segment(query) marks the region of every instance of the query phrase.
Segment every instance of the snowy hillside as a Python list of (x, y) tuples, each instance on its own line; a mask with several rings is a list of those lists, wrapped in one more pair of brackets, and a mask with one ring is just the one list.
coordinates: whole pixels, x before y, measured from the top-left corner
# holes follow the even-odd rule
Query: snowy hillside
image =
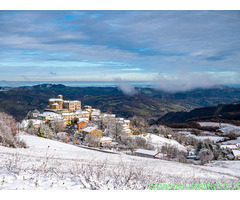
[[(182, 130), (184, 131), (178, 131), (179, 134), (183, 134), (196, 138), (197, 140), (201, 140), (202, 141), (208, 139), (214, 142), (216, 142), (223, 141), (224, 139), (224, 137), (217, 136), (213, 135), (210, 135), (211, 132), (206, 132), (206, 131), (204, 132), (203, 130), (203, 134), (206, 133), (204, 134), (208, 133), (207, 134), (206, 136), (200, 136), (193, 134), (191, 133), (193, 132), (186, 130)], [(214, 132), (211, 134), (215, 134)]]
[[(240, 128), (239, 126), (235, 126), (235, 125), (225, 123), (221, 123), (221, 125), (220, 129), (223, 133), (227, 134), (231, 132), (233, 132), (237, 135), (240, 136)], [(202, 126), (206, 126), (219, 127), (219, 123), (215, 122), (200, 122), (198, 123)]]
[(122, 154), (117, 154), (105, 153), (87, 149), (51, 140), (40, 138), (35, 136), (22, 134), (20, 137), (25, 140), (29, 148), (25, 149), (15, 149), (0, 146), (0, 188), (3, 189), (148, 189), (148, 185), (154, 183), (179, 183), (183, 182), (188, 183), (205, 183), (234, 181), (239, 180), (240, 161), (233, 161), (234, 165), (228, 164), (223, 166), (221, 161), (221, 166), (216, 162), (207, 166), (199, 166), (155, 159), (138, 157)]
[(160, 148), (165, 145), (170, 145), (175, 147), (180, 150), (185, 151), (186, 151), (186, 147), (185, 147), (179, 143), (175, 140), (162, 137), (152, 134), (148, 133), (145, 137), (141, 135), (143, 137), (146, 139), (151, 141), (155, 147), (159, 147)]

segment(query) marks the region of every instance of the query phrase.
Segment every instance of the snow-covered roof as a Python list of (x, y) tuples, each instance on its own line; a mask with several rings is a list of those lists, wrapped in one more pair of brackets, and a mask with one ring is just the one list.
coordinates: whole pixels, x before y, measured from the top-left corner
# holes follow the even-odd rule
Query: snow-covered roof
[(236, 149), (237, 149), (239, 148), (235, 145), (221, 145), (221, 148)]
[(125, 123), (130, 123), (130, 120), (124, 120)]
[(85, 111), (83, 111), (82, 114), (89, 114), (89, 112)]
[(87, 123), (88, 122), (88, 118), (79, 118), (79, 121), (77, 122), (86, 122)]
[(31, 120), (33, 122), (33, 125), (39, 125), (44, 122), (41, 120), (34, 119), (30, 119), (30, 120), (23, 120), (21, 123), (21, 127), (22, 127), (26, 128), (28, 125)]
[(53, 112), (43, 112), (43, 113), (38, 116), (41, 116), (46, 117), (47, 116), (54, 117), (61, 118), (61, 115)]
[(55, 104), (51, 104), (54, 105), (60, 105), (57, 103), (53, 103)]
[(116, 120), (123, 121), (124, 121), (124, 118), (116, 118)]
[(115, 118), (116, 115), (114, 114), (107, 114), (105, 113), (100, 116), (105, 117), (111, 117)]
[(81, 102), (77, 100), (76, 100), (72, 101), (76, 103)]
[(42, 122), (42, 120), (34, 120), (33, 123), (35, 125), (40, 125)]
[(110, 141), (108, 140), (112, 141), (112, 138), (108, 137), (103, 137), (100, 139), (100, 143), (102, 141)]
[(96, 127), (88, 127), (82, 130), (82, 131), (86, 132), (90, 132), (98, 128)]
[(232, 150), (234, 156), (239, 157), (240, 157), (240, 150)]
[(49, 101), (64, 101), (62, 99), (58, 99), (53, 98), (49, 99)]
[(62, 113), (62, 115), (67, 116), (72, 115), (76, 115), (73, 113)]
[(158, 151), (156, 150), (152, 151), (154, 150), (137, 149), (135, 152), (135, 153), (139, 153), (147, 155), (156, 156), (154, 155), (158, 154)]
[(92, 112), (92, 115), (99, 115), (99, 112)]

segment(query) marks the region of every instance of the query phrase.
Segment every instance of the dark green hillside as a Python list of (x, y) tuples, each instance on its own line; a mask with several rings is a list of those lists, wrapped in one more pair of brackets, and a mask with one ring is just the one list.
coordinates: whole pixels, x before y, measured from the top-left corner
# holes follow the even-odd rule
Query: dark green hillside
[(34, 110), (35, 108), (41, 111), (48, 105), (48, 99), (59, 96), (57, 94), (62, 94), (64, 99), (69, 100), (78, 100), (82, 101), (82, 106), (86, 105), (90, 105), (95, 108), (99, 108), (103, 112), (109, 112), (114, 113), (118, 116), (127, 118), (135, 115), (143, 117), (147, 119), (152, 118), (157, 119), (169, 112), (185, 111), (189, 111), (195, 108), (206, 106), (215, 106), (221, 103), (232, 103), (240, 101), (240, 89), (228, 87), (209, 89), (200, 89), (188, 92), (174, 93), (168, 93), (148, 88), (136, 88), (137, 92), (135, 95), (131, 96), (126, 95), (116, 87), (69, 87), (62, 85), (43, 84), (31, 87), (5, 88), (0, 88), (0, 111), (4, 111), (12, 115), (14, 115), (17, 120), (23, 119), (30, 110)]
[(209, 107), (196, 108), (189, 112), (172, 112), (168, 113), (156, 121), (157, 124), (164, 124), (181, 123), (185, 123), (193, 121), (218, 121), (227, 122), (231, 121), (236, 124), (239, 124), (240, 118), (240, 103), (235, 103), (233, 104), (221, 104), (217, 106)]

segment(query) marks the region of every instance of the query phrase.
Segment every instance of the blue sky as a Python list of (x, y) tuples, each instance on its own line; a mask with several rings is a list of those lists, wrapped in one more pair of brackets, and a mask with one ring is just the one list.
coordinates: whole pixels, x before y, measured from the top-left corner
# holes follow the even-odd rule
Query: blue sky
[(191, 85), (197, 84), (210, 85), (216, 83), (240, 83), (240, 11), (229, 11), (178, 10), (172, 11), (162, 10), (134, 11), (128, 10), (110, 11), (99, 10), (57, 11), (2, 11), (0, 13), (0, 80), (13, 81), (23, 81), (28, 80), (39, 81), (112, 81), (118, 79), (133, 81), (154, 81), (161, 85), (171, 82), (186, 82)]

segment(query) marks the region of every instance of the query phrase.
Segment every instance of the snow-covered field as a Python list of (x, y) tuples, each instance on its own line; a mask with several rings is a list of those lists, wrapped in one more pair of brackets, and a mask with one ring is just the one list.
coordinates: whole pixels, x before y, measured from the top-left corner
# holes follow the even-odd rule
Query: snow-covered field
[(240, 143), (240, 137), (236, 137), (238, 138), (235, 140), (231, 140), (224, 142), (221, 143), (224, 144), (224, 145), (227, 144), (235, 144)]
[(209, 136), (198, 136), (191, 133), (191, 131), (179, 131), (178, 133), (187, 135), (195, 138), (202, 141), (208, 139), (215, 142), (222, 141), (224, 140), (224, 137), (209, 135), (211, 136), (207, 135)]
[(175, 147), (180, 150), (185, 151), (186, 151), (186, 147), (182, 145), (175, 140), (162, 137), (152, 134), (148, 133), (150, 134), (147, 134), (144, 138), (151, 141), (154, 146), (160, 148), (165, 145), (170, 145)]
[[(233, 132), (239, 136), (240, 136), (240, 127), (235, 125), (225, 123), (221, 123), (221, 127), (220, 130), (226, 134), (231, 133), (229, 132)], [(202, 126), (206, 126), (219, 127), (219, 123), (215, 122), (200, 122), (198, 123)]]
[(15, 149), (0, 146), (0, 189), (79, 189), (148, 189), (148, 185), (154, 183), (171, 183), (175, 184), (183, 182), (186, 183), (210, 183), (217, 182), (221, 183), (229, 181), (236, 181), (240, 179), (240, 161), (227, 162), (229, 161), (215, 162), (206, 166), (201, 166), (148, 158), (144, 158), (122, 154), (110, 154), (82, 148), (75, 146), (30, 135), (21, 134), (20, 137), (25, 140), (29, 148), (25, 149)]

